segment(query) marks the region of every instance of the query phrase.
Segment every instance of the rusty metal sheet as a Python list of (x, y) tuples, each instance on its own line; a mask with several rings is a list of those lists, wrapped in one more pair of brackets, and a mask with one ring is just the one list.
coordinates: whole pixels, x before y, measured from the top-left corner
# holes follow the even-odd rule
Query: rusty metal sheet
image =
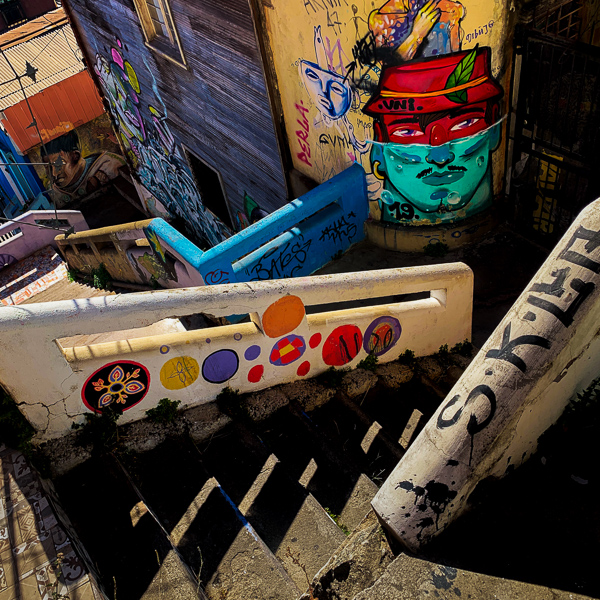
[[(88, 122), (104, 113), (104, 108), (91, 77), (86, 70), (61, 81), (28, 99), (39, 128), (42, 138), (45, 143)], [(1, 122), (20, 151), (24, 153), (41, 143), (36, 128), (31, 126), (32, 118), (24, 98), (19, 103), (4, 109), (5, 119)]]

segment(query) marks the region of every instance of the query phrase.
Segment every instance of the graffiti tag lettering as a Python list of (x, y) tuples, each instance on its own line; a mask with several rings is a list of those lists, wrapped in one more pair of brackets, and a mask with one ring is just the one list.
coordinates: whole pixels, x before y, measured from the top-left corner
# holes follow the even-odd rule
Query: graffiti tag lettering
[(297, 271), (301, 269), (308, 257), (308, 251), (312, 243), (311, 239), (304, 241), (303, 236), (300, 236), (301, 240), (295, 243), (289, 242), (282, 246), (277, 247), (270, 250), (265, 253), (254, 266), (246, 270), (246, 274), (251, 277), (250, 281), (260, 281), (270, 279), (288, 278), (294, 277)]
[(356, 234), (357, 228), (355, 224), (347, 222), (345, 217), (342, 217), (333, 223), (333, 224), (326, 227), (322, 231), (319, 240), (322, 241), (329, 240), (335, 242), (342, 241), (345, 237), (349, 242)]
[(311, 156), (310, 144), (308, 143), (309, 125), (308, 119), (306, 117), (308, 109), (303, 106), (303, 102), (301, 99), (300, 102), (295, 104), (296, 108), (300, 114), (300, 118), (297, 119), (297, 123), (301, 126), (301, 129), (296, 131), (296, 134), (301, 150), (297, 155), (300, 160), (309, 166), (313, 166), (309, 159)]

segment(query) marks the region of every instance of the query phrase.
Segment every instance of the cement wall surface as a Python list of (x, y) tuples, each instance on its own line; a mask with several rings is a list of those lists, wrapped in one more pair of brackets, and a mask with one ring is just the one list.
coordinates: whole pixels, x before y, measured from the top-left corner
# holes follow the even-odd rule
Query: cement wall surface
[(539, 436), (556, 421), (574, 394), (587, 387), (600, 371), (600, 199), (584, 209), (475, 358), (375, 497), (373, 506), (386, 527), (408, 548), (416, 550), (441, 531), (465, 509), (469, 497), (479, 482), (490, 475), (500, 477), (525, 460), (535, 451)]
[[(451, 346), (470, 338), (473, 282), (471, 270), (461, 262), (443, 265), (178, 289), (31, 305), (26, 308), (7, 307), (0, 312), (0, 345), (8, 360), (0, 363), (0, 381), (35, 428), (38, 441), (68, 434), (73, 423), (83, 423), (85, 414), (100, 413), (112, 404), (124, 411), (122, 422), (140, 419), (164, 397), (181, 401), (183, 407), (212, 401), (225, 387), (250, 392), (317, 375), (331, 367), (353, 367), (371, 353), (383, 363), (394, 360), (408, 348), (420, 357), (434, 353), (443, 343)], [(250, 322), (198, 330), (136, 337), (121, 330), (144, 327), (162, 319), (206, 312), (217, 317), (250, 313)], [(88, 343), (81, 337), (75, 346), (64, 337), (113, 331), (112, 342)], [(339, 307), (339, 303), (375, 299), (385, 303), (352, 308)], [(416, 300), (396, 301), (391, 296), (429, 292), (428, 297)], [(320, 305), (313, 314), (307, 314), (307, 307)], [(338, 310), (330, 310), (330, 303), (336, 303)]]

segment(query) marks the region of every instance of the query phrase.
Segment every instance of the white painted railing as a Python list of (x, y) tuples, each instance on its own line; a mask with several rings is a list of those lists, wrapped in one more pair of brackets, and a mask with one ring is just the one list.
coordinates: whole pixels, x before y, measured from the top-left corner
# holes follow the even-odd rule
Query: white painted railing
[(529, 458), (536, 448), (539, 436), (556, 421), (572, 397), (600, 374), (600, 200), (596, 200), (581, 213), (432, 417), (375, 497), (372, 505), (388, 529), (408, 548), (415, 551), (440, 532), (466, 508), (469, 496), (481, 480), (489, 476), (500, 477)]
[[(463, 263), (452, 264), (169, 290), (4, 308), (0, 313), (0, 343), (5, 360), (0, 362), (0, 383), (5, 386), (38, 433), (38, 440), (57, 437), (69, 432), (72, 422), (82, 422), (84, 413), (114, 404), (124, 408), (123, 422), (139, 419), (163, 397), (181, 401), (184, 406), (211, 401), (227, 385), (244, 393), (319, 374), (331, 366), (354, 366), (373, 351), (382, 363), (392, 360), (409, 348), (419, 355), (433, 354), (442, 344), (453, 345), (471, 337), (473, 272)], [(201, 312), (217, 316), (251, 313), (251, 322), (199, 330), (151, 335), (139, 329), (169, 317), (178, 317)], [(327, 311), (306, 315), (304, 307), (418, 293), (429, 292), (428, 298), (354, 308), (326, 307)], [(65, 339), (69, 336), (88, 335), (112, 331), (111, 341), (93, 344)]]
[[(35, 210), (16, 217), (13, 221), (0, 224), (0, 253), (3, 257), (0, 264), (12, 264), (48, 245), (56, 247), (54, 239), (59, 231), (50, 227), (59, 227), (65, 231), (73, 225), (74, 231), (81, 231), (89, 228), (81, 212), (70, 210), (55, 211), (51, 210)], [(58, 217), (58, 225), (55, 224)], [(44, 227), (36, 227), (40, 224)]]

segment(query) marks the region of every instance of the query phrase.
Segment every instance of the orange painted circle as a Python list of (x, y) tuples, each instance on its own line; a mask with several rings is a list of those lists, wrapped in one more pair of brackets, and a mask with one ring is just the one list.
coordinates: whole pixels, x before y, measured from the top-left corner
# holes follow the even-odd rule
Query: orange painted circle
[(269, 306), (265, 312), (262, 319), (262, 324), (264, 332), (267, 336), (274, 338), (283, 336), (293, 331), (303, 320), (305, 313), (305, 308), (301, 299), (297, 296), (289, 295), (278, 300)]

